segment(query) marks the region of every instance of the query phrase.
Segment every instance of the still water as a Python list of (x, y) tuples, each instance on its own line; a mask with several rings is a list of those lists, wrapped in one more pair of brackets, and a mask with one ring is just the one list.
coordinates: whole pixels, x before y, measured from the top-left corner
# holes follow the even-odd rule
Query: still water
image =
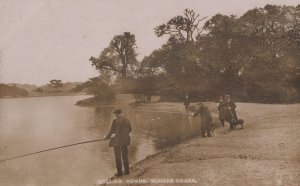
[[(102, 138), (105, 136), (110, 127), (112, 121), (114, 117), (112, 113), (114, 106), (103, 106), (98, 108), (82, 107), (75, 106), (76, 101), (87, 98), (89, 96), (63, 96), (59, 97), (40, 97), (9, 99), (0, 99), (0, 160), (20, 155), (79, 142)], [(98, 179), (105, 179), (111, 177), (115, 172), (115, 165), (113, 153), (113, 149), (108, 146), (108, 141), (84, 144), (56, 150), (17, 159), (0, 163), (0, 185), (94, 185)], [(132, 135), (132, 142), (129, 148), (129, 162), (133, 163), (142, 159), (164, 148), (178, 143), (198, 134), (200, 129), (199, 120), (183, 114), (142, 110), (135, 107), (123, 107), (125, 115), (130, 119), (133, 128)]]

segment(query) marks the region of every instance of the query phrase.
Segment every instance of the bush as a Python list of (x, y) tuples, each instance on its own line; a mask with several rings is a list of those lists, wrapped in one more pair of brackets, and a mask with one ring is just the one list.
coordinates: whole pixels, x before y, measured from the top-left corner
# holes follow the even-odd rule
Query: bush
[(0, 97), (7, 97), (5, 96), (14, 97), (21, 97), (28, 96), (28, 92), (24, 89), (14, 86), (9, 86), (4, 84), (0, 84)]
[(281, 83), (269, 82), (255, 82), (257, 83), (252, 83), (248, 85), (247, 89), (247, 93), (248, 99), (249, 101), (265, 103), (293, 103), (297, 101), (297, 91), (292, 87), (283, 87)]
[(36, 89), (32, 91), (36, 92), (39, 92), (40, 93), (44, 92), (42, 88), (38, 87), (40, 88), (36, 88)]
[(115, 93), (112, 87), (108, 85), (103, 82), (97, 82), (99, 83), (95, 86), (97, 87), (91, 87), (87, 90), (90, 92), (94, 94), (95, 96), (96, 101), (99, 103), (110, 103), (114, 100), (115, 96)]

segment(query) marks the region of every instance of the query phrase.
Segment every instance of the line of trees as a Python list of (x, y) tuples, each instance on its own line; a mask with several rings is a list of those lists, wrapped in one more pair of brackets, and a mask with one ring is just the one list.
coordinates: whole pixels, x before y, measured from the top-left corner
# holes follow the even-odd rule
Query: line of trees
[(29, 92), (24, 89), (18, 87), (14, 85), (12, 86), (10, 86), (6, 84), (0, 84), (0, 98), (3, 97), (27, 97)]
[[(263, 8), (256, 8), (248, 11), (240, 17), (218, 14), (207, 20), (207, 17), (203, 17), (189, 9), (184, 10), (183, 15), (175, 16), (166, 23), (153, 28), (157, 37), (168, 36), (168, 41), (158, 49), (154, 51), (140, 62), (136, 58), (136, 42), (134, 34), (126, 32), (113, 38), (109, 46), (102, 51), (99, 57), (90, 57), (90, 63), (99, 71), (100, 75), (97, 80), (124, 93), (133, 93), (150, 97), (157, 94), (166, 100), (179, 100), (185, 94), (189, 94), (193, 98), (199, 100), (215, 100), (219, 96), (225, 94), (231, 94), (237, 99), (243, 101), (270, 103), (290, 103), (299, 101), (300, 59), (300, 6), (285, 6), (267, 5)], [(100, 88), (94, 87), (95, 92), (103, 91), (103, 83)]]

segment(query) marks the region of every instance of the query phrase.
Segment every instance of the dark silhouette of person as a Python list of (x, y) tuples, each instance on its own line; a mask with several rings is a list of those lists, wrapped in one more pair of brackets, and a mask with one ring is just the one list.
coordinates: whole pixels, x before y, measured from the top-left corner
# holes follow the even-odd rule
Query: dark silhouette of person
[(224, 127), (226, 117), (227, 111), (227, 107), (226, 102), (223, 97), (224, 96), (220, 96), (219, 99), (218, 109), (219, 113), (219, 119), (221, 123), (222, 127)]
[(190, 99), (188, 94), (187, 94), (184, 96), (183, 103), (185, 107), (185, 108), (187, 112), (190, 104)]
[(237, 120), (237, 115), (235, 110), (236, 108), (236, 103), (231, 100), (230, 95), (226, 95), (225, 98), (227, 110), (226, 119), (224, 119), (230, 123), (230, 129), (234, 129), (234, 126), (238, 119)]
[(114, 148), (114, 152), (116, 164), (117, 172), (114, 176), (122, 176), (122, 162), (123, 160), (124, 170), (125, 174), (129, 174), (129, 170), (128, 151), (127, 146), (131, 145), (130, 144), (130, 137), (129, 133), (131, 132), (132, 128), (130, 122), (126, 117), (122, 115), (122, 110), (120, 109), (116, 109), (112, 112), (114, 113), (116, 118), (112, 121), (111, 127), (110, 130), (104, 139), (106, 140), (110, 139), (109, 144), (109, 146)]
[(210, 132), (212, 124), (212, 117), (210, 112), (207, 106), (204, 106), (202, 103), (198, 103), (197, 106), (198, 106), (195, 111), (193, 115), (194, 116), (200, 115), (201, 117), (201, 136), (204, 137), (205, 137), (205, 133), (207, 133), (207, 137), (211, 137), (212, 136)]

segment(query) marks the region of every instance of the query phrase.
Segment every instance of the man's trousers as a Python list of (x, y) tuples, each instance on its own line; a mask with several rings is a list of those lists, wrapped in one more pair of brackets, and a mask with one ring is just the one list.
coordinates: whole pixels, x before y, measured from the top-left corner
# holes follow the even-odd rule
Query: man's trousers
[(125, 174), (127, 174), (129, 173), (129, 169), (128, 154), (128, 150), (126, 145), (121, 145), (123, 146), (118, 146), (114, 147), (114, 151), (116, 164), (117, 172), (120, 175), (122, 175), (122, 160), (123, 162)]

